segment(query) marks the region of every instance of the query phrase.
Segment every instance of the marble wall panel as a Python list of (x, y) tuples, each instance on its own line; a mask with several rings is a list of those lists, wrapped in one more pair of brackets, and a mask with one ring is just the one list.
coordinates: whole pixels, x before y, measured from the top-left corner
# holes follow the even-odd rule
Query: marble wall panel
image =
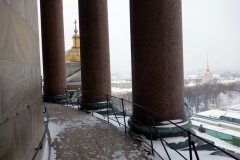
[(44, 126), (44, 122), (42, 114), (43, 110), (41, 104), (42, 106), (42, 100), (40, 97), (31, 107), (31, 112), (32, 128), (32, 142), (36, 142), (40, 143), (40, 141), (43, 135), (42, 130), (42, 129)]
[(14, 47), (15, 61), (23, 63), (32, 64), (33, 55), (32, 51), (33, 51), (32, 38), (34, 33), (30, 27), (28, 25), (17, 13), (13, 11), (11, 15), (12, 15), (12, 19), (13, 23), (12, 25), (13, 29), (14, 45)]
[(0, 124), (2, 124), (2, 111), (1, 98), (1, 90), (2, 86), (1, 88), (2, 82), (1, 81), (2, 77), (1, 64), (1, 60), (0, 63)]
[(34, 148), (32, 140), (32, 131), (31, 133), (32, 129), (31, 113), (31, 109), (29, 108), (28, 108), (13, 119), (12, 126), (13, 124), (13, 159), (19, 160), (20, 159), (27, 159), (27, 158), (30, 153), (32, 148)]
[(39, 36), (38, 27), (38, 16), (37, 9), (38, 11), (37, 4), (37, 0), (25, 0), (26, 17), (26, 21), (30, 27), (31, 27), (38, 39)]
[(15, 58), (14, 53), (13, 36), (12, 18), (11, 13), (12, 9), (10, 7), (5, 1), (1, 0), (0, 1), (0, 38), (0, 59), (14, 60)]
[[(45, 126), (43, 116), (42, 100), (41, 96), (31, 107), (31, 111), (32, 125), (32, 142), (33, 142), (35, 147), (37, 148), (41, 140), (45, 130)], [(42, 148), (38, 154), (38, 155), (36, 159), (43, 157), (40, 155), (42, 154), (43, 148)], [(32, 155), (29, 155), (28, 159), (31, 159), (32, 157)], [(33, 149), (32, 151), (30, 154), (31, 154), (35, 153)]]
[(1, 60), (2, 78), (2, 89), (1, 87), (2, 95), (2, 109), (3, 121), (5, 121), (8, 117), (8, 119), (13, 117), (18, 113), (26, 108), (28, 105), (29, 92), (27, 86), (27, 74), (29, 69), (28, 65), (23, 64), (5, 60)]
[(33, 34), (32, 39), (32, 53), (33, 55), (32, 64), (40, 67), (40, 52), (39, 43), (39, 39), (34, 35), (36, 34)]
[[(44, 149), (44, 145), (43, 145), (41, 150), (39, 151), (37, 156), (35, 160), (42, 160)], [(47, 143), (46, 142), (46, 137), (43, 141), (43, 144)]]
[(29, 104), (30, 106), (38, 100), (41, 96), (41, 78), (40, 67), (36, 66), (30, 66), (29, 64), (28, 77), (28, 82), (29, 98)]
[[(36, 65), (40, 66), (40, 59), (39, 46), (38, 31), (37, 33), (38, 28), (35, 28), (35, 30), (24, 20), (12, 9), (10, 7), (5, 1), (0, 1), (0, 24), (6, 24), (4, 25), (0, 25), (0, 30), (1, 34), (0, 39), (0, 58), (2, 59), (13, 60), (18, 62)], [(33, 15), (38, 13), (37, 12), (29, 11), (29, 12), (33, 12)], [(32, 0), (28, 0), (28, 1), (33, 3)], [(28, 16), (32, 14), (28, 13)], [(36, 22), (38, 20), (36, 18), (35, 20)]]
[(26, 19), (25, 3), (25, 0), (5, 0), (15, 11), (16, 12), (24, 19)]
[(39, 106), (38, 104), (39, 110), (40, 111), (39, 114), (40, 114), (39, 117), (39, 127), (40, 125), (39, 133), (40, 137), (39, 135), (38, 140), (40, 142), (45, 131), (45, 123), (43, 123), (44, 119), (43, 109), (42, 100), (42, 96), (39, 101)]
[(12, 126), (12, 120), (9, 121), (1, 125), (0, 126), (0, 159), (3, 160), (11, 160), (13, 159), (12, 150), (12, 140), (13, 142), (12, 137), (13, 133)]
[[(26, 160), (33, 160), (33, 157), (35, 153), (36, 152), (35, 147), (31, 149), (31, 150), (28, 156), (28, 158)], [(39, 143), (36, 141), (33, 146), (36, 146), (36, 149), (39, 144)], [(38, 152), (37, 157), (34, 160), (37, 160), (37, 158), (38, 156), (40, 156), (40, 154), (42, 149)], [(44, 147), (43, 147), (44, 148)], [(41, 157), (42, 158), (42, 157)], [(41, 160), (42, 160), (42, 159)]]

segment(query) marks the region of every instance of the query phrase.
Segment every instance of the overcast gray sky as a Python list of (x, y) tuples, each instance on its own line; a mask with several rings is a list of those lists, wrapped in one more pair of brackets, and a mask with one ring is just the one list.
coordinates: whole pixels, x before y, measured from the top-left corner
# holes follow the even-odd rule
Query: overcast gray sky
[[(206, 60), (208, 54), (209, 60), (210, 70), (236, 70), (240, 71), (240, 14), (240, 0), (182, 0), (183, 30), (184, 66), (184, 71), (189, 71), (206, 70)], [(111, 67), (111, 73), (131, 73), (130, 33), (129, 12), (129, 0), (108, 0), (108, 10), (110, 47)], [(78, 7), (77, 0), (63, 0), (64, 10), (65, 44), (65, 50), (71, 49), (72, 41), (71, 37), (73, 36), (74, 23), (75, 18), (78, 22)]]

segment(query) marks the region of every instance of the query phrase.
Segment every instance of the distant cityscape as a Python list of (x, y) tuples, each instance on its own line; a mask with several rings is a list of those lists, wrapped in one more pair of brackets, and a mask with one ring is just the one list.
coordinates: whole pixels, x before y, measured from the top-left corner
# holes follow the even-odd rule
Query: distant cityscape
[[(204, 72), (195, 71), (197, 72), (188, 72), (184, 74), (184, 97), (193, 108), (195, 114), (196, 113), (209, 110), (211, 108), (226, 109), (226, 106), (237, 105), (235, 104), (240, 104), (240, 72), (234, 71), (220, 71), (212, 73), (209, 68), (208, 61), (207, 66)], [(116, 73), (111, 75), (112, 94), (116, 96), (122, 97), (128, 100), (132, 100), (132, 78), (130, 73)]]
[[(240, 82), (240, 71), (216, 71), (210, 74), (206, 77), (206, 73), (204, 77), (204, 73), (195, 71), (197, 72), (188, 72), (184, 73), (184, 85), (187, 86), (193, 86), (201, 84), (205, 84), (207, 79), (208, 78), (210, 78), (208, 82), (207, 80), (208, 83), (218, 83), (227, 84), (236, 83)], [(111, 79), (112, 87), (115, 87), (121, 89), (128, 89), (133, 87), (131, 85), (132, 81), (132, 77), (130, 73), (113, 73), (115, 74), (111, 74)]]

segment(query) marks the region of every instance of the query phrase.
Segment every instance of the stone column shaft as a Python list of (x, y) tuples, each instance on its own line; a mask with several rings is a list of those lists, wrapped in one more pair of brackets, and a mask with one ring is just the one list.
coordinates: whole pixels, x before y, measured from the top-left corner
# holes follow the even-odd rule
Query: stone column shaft
[(63, 9), (62, 0), (40, 0), (41, 13), (41, 17), (42, 39), (42, 47), (43, 63), (44, 85), (44, 95), (56, 95), (65, 93), (66, 83), (66, 79), (65, 56), (64, 37), (63, 14)]
[[(95, 93), (111, 94), (110, 68), (109, 46), (108, 23), (107, 0), (79, 0), (80, 26), (80, 35), (81, 41), (80, 39), (81, 53), (81, 67), (82, 85), (82, 89), (86, 91), (91, 91)], [(95, 94), (95, 98), (99, 101), (105, 101), (107, 97), (99, 94)], [(89, 93), (83, 92), (83, 99), (89, 99)]]
[[(183, 97), (183, 54), (182, 29), (181, 0), (176, 0), (172, 1), (166, 0), (153, 0), (149, 1), (145, 0), (130, 0), (131, 47), (132, 57), (133, 102), (148, 108), (153, 111), (165, 117), (169, 120), (182, 120), (181, 122), (188, 121), (185, 115)], [(135, 106), (134, 105), (132, 118), (137, 120), (146, 125), (148, 125), (147, 118), (147, 111)], [(157, 126), (164, 124), (161, 122), (166, 120), (157, 115), (150, 113), (151, 116)]]

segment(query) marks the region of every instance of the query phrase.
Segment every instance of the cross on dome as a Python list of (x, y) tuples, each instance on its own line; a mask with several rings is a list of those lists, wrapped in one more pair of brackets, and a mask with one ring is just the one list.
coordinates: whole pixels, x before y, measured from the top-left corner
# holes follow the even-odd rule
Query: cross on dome
[(75, 35), (78, 31), (76, 27), (77, 20), (76, 22), (76, 20), (74, 21), (75, 27), (75, 31), (74, 29)]

